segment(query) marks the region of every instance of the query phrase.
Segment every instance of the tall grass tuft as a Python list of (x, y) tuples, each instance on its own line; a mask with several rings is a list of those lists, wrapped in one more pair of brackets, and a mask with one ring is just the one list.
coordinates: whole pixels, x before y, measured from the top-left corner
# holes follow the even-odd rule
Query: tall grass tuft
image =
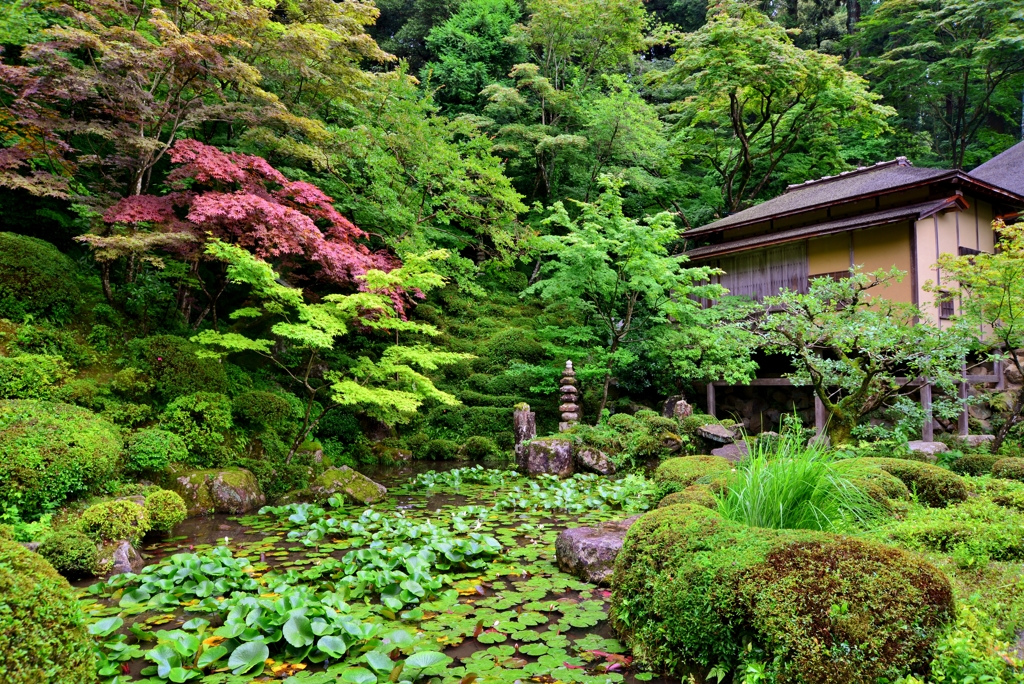
[(805, 444), (800, 432), (786, 431), (777, 439), (756, 441), (747, 459), (739, 464), (730, 478), (727, 492), (717, 496), (718, 510), (724, 517), (750, 526), (777, 529), (803, 529), (838, 531), (865, 525), (881, 514), (881, 506), (837, 471), (832, 450), (817, 439)]

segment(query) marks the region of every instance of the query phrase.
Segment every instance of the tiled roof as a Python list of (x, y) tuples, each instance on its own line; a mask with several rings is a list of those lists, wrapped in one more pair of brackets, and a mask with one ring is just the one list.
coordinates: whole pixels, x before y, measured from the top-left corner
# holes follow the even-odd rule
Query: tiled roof
[(889, 224), (909, 219), (915, 220), (929, 216), (945, 208), (950, 208), (963, 202), (962, 198), (950, 197), (906, 206), (893, 208), (786, 230), (772, 232), (717, 244), (704, 246), (687, 251), (686, 255), (691, 259), (705, 259), (759, 247), (804, 239), (816, 236), (838, 233), (857, 229)]
[(789, 186), (783, 194), (772, 199), (721, 219), (710, 224), (687, 231), (690, 235), (717, 231), (727, 228), (754, 223), (775, 217), (810, 210), (816, 207), (831, 205), (841, 201), (890, 192), (901, 187), (915, 185), (945, 176), (953, 176), (955, 172), (947, 170), (912, 166), (904, 157), (867, 167), (863, 167), (834, 176)]
[(981, 181), (1004, 189), (1019, 195), (1024, 195), (1024, 142), (1017, 144), (971, 171), (968, 175)]

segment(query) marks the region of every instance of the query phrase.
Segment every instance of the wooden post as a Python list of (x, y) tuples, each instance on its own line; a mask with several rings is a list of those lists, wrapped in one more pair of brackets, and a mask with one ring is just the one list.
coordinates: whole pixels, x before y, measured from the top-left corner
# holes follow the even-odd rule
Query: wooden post
[(962, 379), (958, 386), (958, 394), (961, 404), (962, 410), (958, 418), (958, 432), (961, 437), (966, 437), (969, 433), (969, 413), (967, 407), (966, 401), (968, 394), (968, 390), (966, 374), (966, 363), (962, 367)]
[(712, 382), (708, 382), (706, 387), (707, 397), (707, 408), (708, 414), (712, 417), (716, 417), (716, 400), (714, 384)]
[(1000, 359), (994, 362), (994, 369), (997, 380), (996, 383), (996, 389), (1000, 391), (1005, 390), (1005, 376), (1004, 372), (1005, 370), (1004, 361)]
[(922, 440), (928, 442), (934, 441), (934, 427), (932, 417), (932, 387), (926, 380), (922, 385), (920, 391), (920, 402), (925, 414), (925, 416), (922, 433)]
[(826, 423), (826, 410), (824, 404), (816, 392), (812, 391), (814, 399), (814, 404), (815, 422), (816, 434), (820, 436), (824, 431)]

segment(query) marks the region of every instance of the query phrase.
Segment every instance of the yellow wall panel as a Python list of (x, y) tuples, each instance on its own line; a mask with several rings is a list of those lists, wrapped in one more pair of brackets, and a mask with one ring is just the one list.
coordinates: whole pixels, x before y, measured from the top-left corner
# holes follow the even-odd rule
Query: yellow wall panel
[(871, 272), (881, 269), (889, 270), (895, 266), (908, 274), (902, 282), (893, 284), (877, 294), (888, 299), (910, 302), (913, 296), (913, 289), (910, 276), (911, 267), (910, 228), (906, 222), (853, 232), (854, 263), (862, 268), (863, 272)]
[(808, 240), (808, 268), (810, 276), (847, 270), (850, 266), (850, 233), (842, 233)]

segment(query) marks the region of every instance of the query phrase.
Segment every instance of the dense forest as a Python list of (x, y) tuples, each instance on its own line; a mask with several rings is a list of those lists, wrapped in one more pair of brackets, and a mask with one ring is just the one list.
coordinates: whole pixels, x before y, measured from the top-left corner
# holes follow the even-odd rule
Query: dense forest
[[(1024, 634), (1024, 448), (1024, 356), (1024, 232), (1016, 214), (996, 217), (997, 253), (935, 256), (959, 286), (932, 289), (958, 307), (949, 327), (927, 325), (916, 308), (870, 296), (906, 274), (861, 271), (758, 301), (729, 296), (713, 266), (692, 263), (685, 252), (708, 241), (686, 233), (779, 196), (790, 186), (902, 157), (915, 167), (973, 170), (1024, 138), (1024, 10), (1017, 0), (247, 0), (0, 0), (0, 595), (54, 592), (57, 632), (89, 630), (81, 648), (40, 631), (26, 647), (11, 630), (25, 618), (0, 608), (0, 682), (250, 681), (256, 676), (300, 682), (447, 681), (596, 681), (791, 682), (1024, 682), (1018, 633)], [(554, 563), (554, 534), (581, 519), (595, 524), (651, 510), (629, 534), (609, 595), (594, 576), (572, 581)], [(806, 387), (830, 418), (819, 438), (810, 402), (766, 417), (715, 418), (704, 397), (706, 383), (745, 384), (766, 367)], [(392, 491), (411, 498), (444, 486), (469, 495), (408, 516), (350, 468), (388, 481), (389, 467), (416, 478)], [(825, 581), (784, 569), (832, 564), (878, 580), (867, 590), (841, 571), (816, 608), (770, 597)], [(773, 477), (810, 486), (757, 518), (742, 497)], [(568, 603), (550, 641), (523, 635), (547, 594)], [(966, 364), (1005, 363), (1012, 386), (964, 391)], [(572, 475), (554, 466), (561, 441), (586, 474), (538, 479), (526, 453), (548, 448), (546, 473)], [(73, 581), (119, 573), (75, 598), (43, 560), (18, 556), (28, 544)], [(180, 602), (208, 614), (153, 636), (158, 616)], [(213, 536), (166, 542), (175, 527), (214, 511)], [(933, 418), (946, 451), (920, 458), (909, 444)], [(688, 556), (679, 573), (639, 576), (662, 561), (646, 542)], [(927, 415), (900, 378), (925, 377), (937, 393)], [(575, 647), (562, 635), (609, 620), (621, 644), (607, 630)], [(246, 544), (229, 548), (224, 514), (245, 515)], [(449, 651), (465, 639), (478, 640), (497, 666)], [(118, 564), (121, 541), (137, 555), (145, 537), (151, 566)], [(294, 601), (260, 617), (242, 594)], [(502, 579), (520, 564), (519, 599), (501, 599)], [(971, 402), (970, 428), (988, 441), (959, 441), (955, 427)], [(724, 442), (741, 446), (741, 465), (707, 453)], [(315, 551), (299, 560), (272, 544), (285, 537)], [(737, 591), (729, 600), (709, 590), (712, 573)], [(321, 595), (330, 565), (332, 587), (344, 601)], [(431, 619), (447, 612), (465, 616), (440, 627)], [(382, 547), (412, 549), (399, 563)], [(505, 646), (503, 620), (520, 620)], [(17, 576), (47, 577), (26, 590)], [(486, 607), (458, 612), (473, 595)]]

